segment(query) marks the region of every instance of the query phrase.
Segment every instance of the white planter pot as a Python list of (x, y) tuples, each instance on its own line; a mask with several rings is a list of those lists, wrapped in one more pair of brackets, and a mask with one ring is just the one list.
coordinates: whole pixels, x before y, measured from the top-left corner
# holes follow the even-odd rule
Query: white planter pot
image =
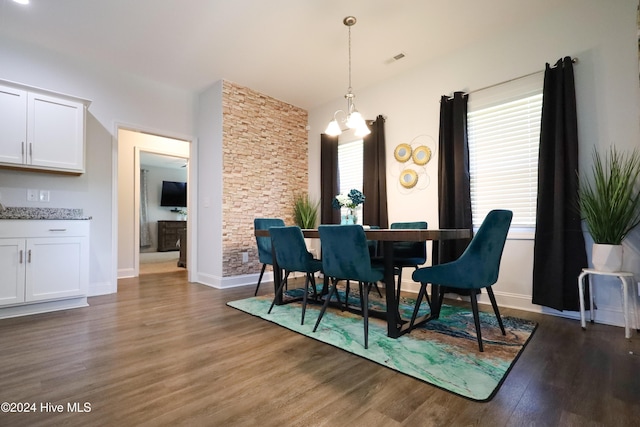
[(315, 257), (313, 258), (318, 258), (317, 255), (315, 247), (314, 249), (313, 239), (309, 238), (305, 238), (305, 244), (307, 248), (307, 250)]
[(623, 247), (622, 245), (618, 245), (600, 244), (594, 243), (592, 249), (592, 262), (593, 266), (596, 270), (608, 272), (614, 272), (621, 271), (622, 267)]

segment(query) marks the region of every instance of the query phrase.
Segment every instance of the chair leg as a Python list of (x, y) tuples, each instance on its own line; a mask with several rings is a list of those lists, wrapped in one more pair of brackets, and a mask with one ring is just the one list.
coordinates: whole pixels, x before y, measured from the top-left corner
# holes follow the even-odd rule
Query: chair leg
[(348, 280), (346, 281), (345, 292), (345, 302), (343, 311), (348, 309), (350, 288), (350, 280)]
[(275, 304), (276, 300), (276, 296), (280, 294), (282, 291), (286, 283), (286, 282), (284, 279), (280, 284), (274, 296), (274, 298), (272, 302), (268, 311), (268, 314), (270, 314)]
[(365, 286), (366, 288), (362, 299), (363, 303), (364, 326), (364, 348), (368, 350), (368, 294), (371, 288), (371, 283), (366, 283)]
[(470, 293), (470, 297), (474, 320), (480, 352), (483, 352), (483, 345), (482, 341), (480, 324), (476, 294), (474, 290)]
[(337, 281), (335, 281), (334, 284), (329, 293), (326, 297), (325, 301), (317, 319), (317, 320), (313, 329), (313, 332), (316, 332), (318, 326), (329, 304), (331, 298), (337, 291)]
[(364, 299), (364, 295), (363, 294), (365, 291), (363, 286), (363, 282), (359, 281), (358, 283), (358, 287), (360, 295), (360, 308), (362, 313), (364, 313), (364, 302), (363, 304)]
[(492, 306), (500, 327), (501, 331), (503, 335), (506, 335), (506, 331), (505, 331), (504, 327), (495, 298), (494, 294), (491, 287), (487, 287), (486, 290), (489, 296)]
[(313, 273), (309, 273), (312, 287), (313, 295), (314, 300), (317, 300), (318, 296), (317, 292), (316, 285), (315, 277)]
[(382, 295), (378, 285), (377, 282), (372, 285), (374, 285), (377, 292), (380, 298), (382, 298)]
[(305, 283), (305, 287), (303, 295), (302, 315), (301, 320), (301, 325), (304, 325), (304, 319), (306, 310), (308, 294), (309, 290), (310, 278), (310, 273), (306, 273)]
[(254, 293), (254, 296), (258, 296), (257, 295), (261, 282), (262, 278), (266, 268), (266, 264), (262, 264), (262, 267), (258, 282)]

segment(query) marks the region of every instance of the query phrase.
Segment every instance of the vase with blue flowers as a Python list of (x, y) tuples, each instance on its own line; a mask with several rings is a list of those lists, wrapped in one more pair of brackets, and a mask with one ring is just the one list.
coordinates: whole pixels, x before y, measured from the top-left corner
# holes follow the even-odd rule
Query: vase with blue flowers
[(332, 200), (332, 207), (335, 209), (347, 208), (347, 213), (341, 216), (341, 224), (357, 224), (357, 217), (355, 211), (358, 206), (364, 203), (365, 197), (362, 192), (356, 189), (352, 189), (346, 194), (339, 194)]

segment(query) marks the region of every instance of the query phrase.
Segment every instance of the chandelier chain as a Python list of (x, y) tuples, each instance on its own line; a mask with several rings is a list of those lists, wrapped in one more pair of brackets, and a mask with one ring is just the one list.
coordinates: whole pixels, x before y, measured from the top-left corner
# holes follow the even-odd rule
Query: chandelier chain
[(351, 93), (352, 91), (351, 76), (352, 72), (351, 61), (351, 26), (349, 26), (348, 29), (348, 59), (349, 74), (348, 78), (349, 78), (348, 92)]

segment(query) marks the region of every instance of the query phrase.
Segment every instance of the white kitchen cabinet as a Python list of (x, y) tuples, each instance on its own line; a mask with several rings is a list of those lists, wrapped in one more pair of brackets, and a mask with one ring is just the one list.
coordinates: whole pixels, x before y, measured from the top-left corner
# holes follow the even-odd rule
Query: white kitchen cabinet
[(0, 271), (2, 271), (0, 278), (0, 305), (15, 304), (25, 302), (25, 266), (23, 259), (25, 248), (25, 239), (0, 239)]
[(3, 273), (0, 279), (0, 318), (86, 305), (86, 297), (88, 281), (88, 271), (89, 221), (77, 220), (0, 220), (0, 268)]
[(14, 167), (80, 173), (84, 172), (85, 146), (85, 111), (89, 101), (78, 98), (14, 84), (4, 84), (0, 83), (0, 165)]
[(0, 85), (0, 162), (12, 164), (24, 164), (25, 159), (24, 154), (27, 130), (26, 126), (27, 120), (27, 92), (13, 87)]

